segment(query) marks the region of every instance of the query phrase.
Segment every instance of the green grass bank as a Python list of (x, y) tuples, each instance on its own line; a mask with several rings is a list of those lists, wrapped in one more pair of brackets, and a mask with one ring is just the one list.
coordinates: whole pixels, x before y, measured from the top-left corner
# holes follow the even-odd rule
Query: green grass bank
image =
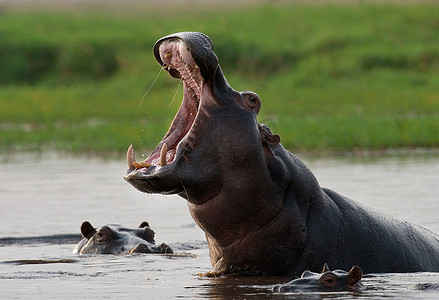
[(0, 151), (49, 149), (78, 152), (104, 152), (125, 151), (131, 142), (139, 151), (153, 148), (164, 135), (181, 102), (182, 92), (177, 80), (162, 72), (148, 94), (142, 99), (160, 69), (152, 54), (152, 46), (158, 38), (177, 31), (202, 31), (212, 38), (224, 72), (231, 85), (238, 90), (253, 90), (261, 96), (262, 104), (259, 121), (267, 124), (279, 135), (284, 146), (294, 151), (348, 151), (361, 149), (374, 150), (420, 147), (438, 148), (439, 141), (439, 4), (429, 3), (388, 4), (366, 3), (344, 5), (323, 3), (312, 5), (275, 3), (200, 4), (195, 8), (173, 3), (166, 5), (143, 3), (100, 5), (2, 5), (0, 9)]

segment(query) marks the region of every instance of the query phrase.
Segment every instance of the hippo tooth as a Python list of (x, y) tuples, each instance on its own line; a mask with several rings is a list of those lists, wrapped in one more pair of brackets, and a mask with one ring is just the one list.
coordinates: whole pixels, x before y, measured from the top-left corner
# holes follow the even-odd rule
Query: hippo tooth
[(165, 53), (165, 58), (171, 58), (172, 56), (172, 54), (168, 53), (166, 55)]
[(127, 152), (127, 160), (128, 166), (130, 170), (134, 170), (136, 167), (134, 166), (135, 160), (135, 156), (134, 152), (133, 147), (134, 146), (130, 145)]
[(167, 163), (166, 158), (167, 148), (167, 144), (165, 143), (164, 142), (160, 152), (160, 161), (159, 165), (162, 166), (166, 166)]

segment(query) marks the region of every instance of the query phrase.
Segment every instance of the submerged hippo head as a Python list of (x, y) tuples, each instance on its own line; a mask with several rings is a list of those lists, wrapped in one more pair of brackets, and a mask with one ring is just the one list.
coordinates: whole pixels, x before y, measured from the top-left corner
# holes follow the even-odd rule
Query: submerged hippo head
[(289, 292), (312, 291), (335, 291), (354, 290), (360, 287), (359, 281), (361, 280), (363, 273), (361, 269), (357, 266), (352, 267), (350, 271), (348, 272), (341, 270), (330, 271), (327, 264), (325, 264), (322, 273), (316, 273), (309, 271), (304, 271), (301, 277), (292, 281), (282, 285), (278, 285), (273, 288), (273, 292)]
[(158, 246), (155, 245), (154, 237), (155, 233), (149, 226), (148, 222), (144, 222), (137, 228), (127, 228), (117, 225), (106, 225), (96, 229), (88, 222), (86, 221), (81, 224), (81, 231), (83, 238), (77, 245), (73, 251), (73, 253), (82, 254), (113, 254), (117, 255), (122, 254), (145, 253), (172, 253), (172, 251), (165, 243)]

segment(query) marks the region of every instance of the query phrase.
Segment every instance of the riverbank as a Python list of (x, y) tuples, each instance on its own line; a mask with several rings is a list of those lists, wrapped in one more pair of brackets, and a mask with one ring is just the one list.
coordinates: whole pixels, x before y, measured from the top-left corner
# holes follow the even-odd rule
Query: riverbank
[(205, 32), (212, 38), (224, 72), (231, 85), (238, 90), (253, 90), (261, 96), (262, 104), (259, 121), (267, 124), (280, 136), (282, 144), (296, 152), (333, 153), (345, 152), (384, 151), (391, 149), (436, 149), (439, 145), (439, 35), (439, 5), (433, 3), (387, 4), (365, 3), (346, 6), (323, 3), (319, 5), (264, 3), (236, 5), (232, 11), (228, 5), (191, 7), (173, 4), (164, 8), (159, 4), (141, 7), (137, 10), (131, 6), (123, 7), (113, 3), (111, 7), (103, 8), (96, 4), (87, 8), (76, 5), (69, 9), (20, 9), (2, 5), (0, 58), (0, 152), (47, 149), (74, 152), (123, 152), (130, 143), (138, 150), (153, 148), (162, 138), (181, 102), (182, 93), (177, 82), (162, 72), (149, 93), (144, 95), (161, 69), (152, 56), (152, 46), (157, 39), (169, 33), (188, 30)]

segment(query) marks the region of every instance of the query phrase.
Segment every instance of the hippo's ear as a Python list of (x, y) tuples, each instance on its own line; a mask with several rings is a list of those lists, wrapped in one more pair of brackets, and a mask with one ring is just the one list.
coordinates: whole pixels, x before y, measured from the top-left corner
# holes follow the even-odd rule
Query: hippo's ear
[(155, 232), (151, 229), (148, 227), (144, 227), (144, 230), (142, 231), (141, 238), (142, 238), (147, 241), (151, 243), (155, 243), (154, 236), (155, 236)]
[(275, 146), (280, 143), (280, 136), (276, 134), (277, 135), (268, 135), (264, 137), (265, 142), (267, 142), (267, 144), (271, 146)]
[(349, 285), (352, 286), (354, 285), (362, 279), (363, 273), (360, 267), (356, 266), (353, 266), (350, 271), (349, 271), (347, 280)]
[(81, 232), (84, 237), (88, 239), (90, 239), (96, 232), (95, 228), (87, 221), (86, 221), (82, 223), (81, 228)]
[(329, 267), (327, 263), (325, 263), (323, 267), (323, 269), (321, 273), (324, 273), (330, 271)]
[(264, 147), (271, 146), (275, 146), (280, 143), (280, 139), (279, 135), (273, 135), (270, 129), (267, 125), (261, 123), (257, 125), (261, 136), (261, 139), (264, 145)]
[(280, 136), (276, 134), (271, 135), (267, 142), (270, 146), (275, 146), (280, 143)]
[(145, 221), (143, 222), (139, 225), (139, 228), (150, 227), (148, 222)]

